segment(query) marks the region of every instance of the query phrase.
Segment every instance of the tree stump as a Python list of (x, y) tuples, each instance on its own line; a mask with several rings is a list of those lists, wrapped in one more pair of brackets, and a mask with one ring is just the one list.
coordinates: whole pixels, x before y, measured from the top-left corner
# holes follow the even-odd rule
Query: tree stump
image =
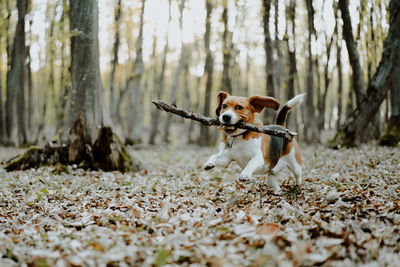
[(48, 144), (43, 148), (35, 147), (31, 147), (23, 154), (8, 161), (4, 167), (5, 171), (24, 170), (31, 168), (38, 168), (42, 166), (70, 165), (75, 164), (82, 168), (96, 170), (100, 169), (104, 171), (119, 171), (123, 172), (138, 171), (141, 167), (139, 163), (131, 157), (123, 143), (116, 134), (114, 134), (111, 127), (104, 126), (99, 129), (97, 138), (92, 145), (89, 137), (85, 128), (84, 114), (80, 114), (74, 124), (70, 131), (70, 139), (68, 145), (64, 145), (52, 146)]

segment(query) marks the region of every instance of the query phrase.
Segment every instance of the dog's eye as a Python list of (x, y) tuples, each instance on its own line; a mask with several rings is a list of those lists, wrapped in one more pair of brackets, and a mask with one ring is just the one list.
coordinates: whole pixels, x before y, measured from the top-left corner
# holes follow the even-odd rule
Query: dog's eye
[(237, 110), (240, 110), (244, 108), (240, 105), (238, 105), (234, 108)]
[(222, 108), (224, 109), (228, 106), (226, 104), (222, 104)]

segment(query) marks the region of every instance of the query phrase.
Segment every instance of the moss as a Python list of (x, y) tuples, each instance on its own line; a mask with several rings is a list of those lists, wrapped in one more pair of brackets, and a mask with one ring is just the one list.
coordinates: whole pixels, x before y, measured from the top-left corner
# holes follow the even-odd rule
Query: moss
[(24, 170), (33, 167), (38, 159), (38, 155), (40, 155), (42, 151), (42, 149), (38, 147), (34, 146), (29, 147), (22, 155), (21, 155), (16, 158), (13, 159), (6, 164), (4, 168), (7, 171), (20, 170)]
[(68, 167), (65, 165), (59, 162), (54, 165), (54, 168), (51, 172), (52, 174), (59, 175), (63, 173), (64, 173), (68, 174), (69, 172)]

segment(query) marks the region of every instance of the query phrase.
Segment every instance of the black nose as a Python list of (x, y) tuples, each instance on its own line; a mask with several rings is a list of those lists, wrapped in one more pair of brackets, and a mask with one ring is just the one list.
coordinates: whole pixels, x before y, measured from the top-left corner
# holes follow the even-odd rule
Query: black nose
[(231, 118), (231, 116), (226, 114), (225, 113), (222, 117), (222, 120), (225, 122), (230, 122)]

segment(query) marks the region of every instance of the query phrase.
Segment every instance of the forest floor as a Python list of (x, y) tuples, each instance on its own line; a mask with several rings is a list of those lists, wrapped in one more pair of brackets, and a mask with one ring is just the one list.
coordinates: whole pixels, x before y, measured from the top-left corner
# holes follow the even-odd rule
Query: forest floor
[[(247, 184), (238, 182), (238, 165), (233, 165), (226, 169), (216, 169), (206, 172), (202, 170), (202, 164), (216, 149), (190, 146), (180, 147), (155, 147), (131, 151), (134, 156), (142, 162), (144, 169), (138, 173), (123, 174), (116, 172), (86, 171), (69, 166), (69, 173), (59, 173), (50, 167), (7, 173), (0, 167), (0, 266), (18, 266), (26, 263), (31, 266), (123, 266), (129, 265), (158, 266), (168, 264), (226, 266), (308, 266), (312, 265), (339, 266), (367, 265), (372, 266), (400, 266), (400, 149), (380, 147), (370, 144), (357, 149), (330, 150), (321, 146), (303, 147), (304, 184), (297, 188), (288, 173), (282, 172), (282, 196), (274, 195), (262, 177)], [(13, 155), (17, 151), (0, 148), (0, 161)]]

